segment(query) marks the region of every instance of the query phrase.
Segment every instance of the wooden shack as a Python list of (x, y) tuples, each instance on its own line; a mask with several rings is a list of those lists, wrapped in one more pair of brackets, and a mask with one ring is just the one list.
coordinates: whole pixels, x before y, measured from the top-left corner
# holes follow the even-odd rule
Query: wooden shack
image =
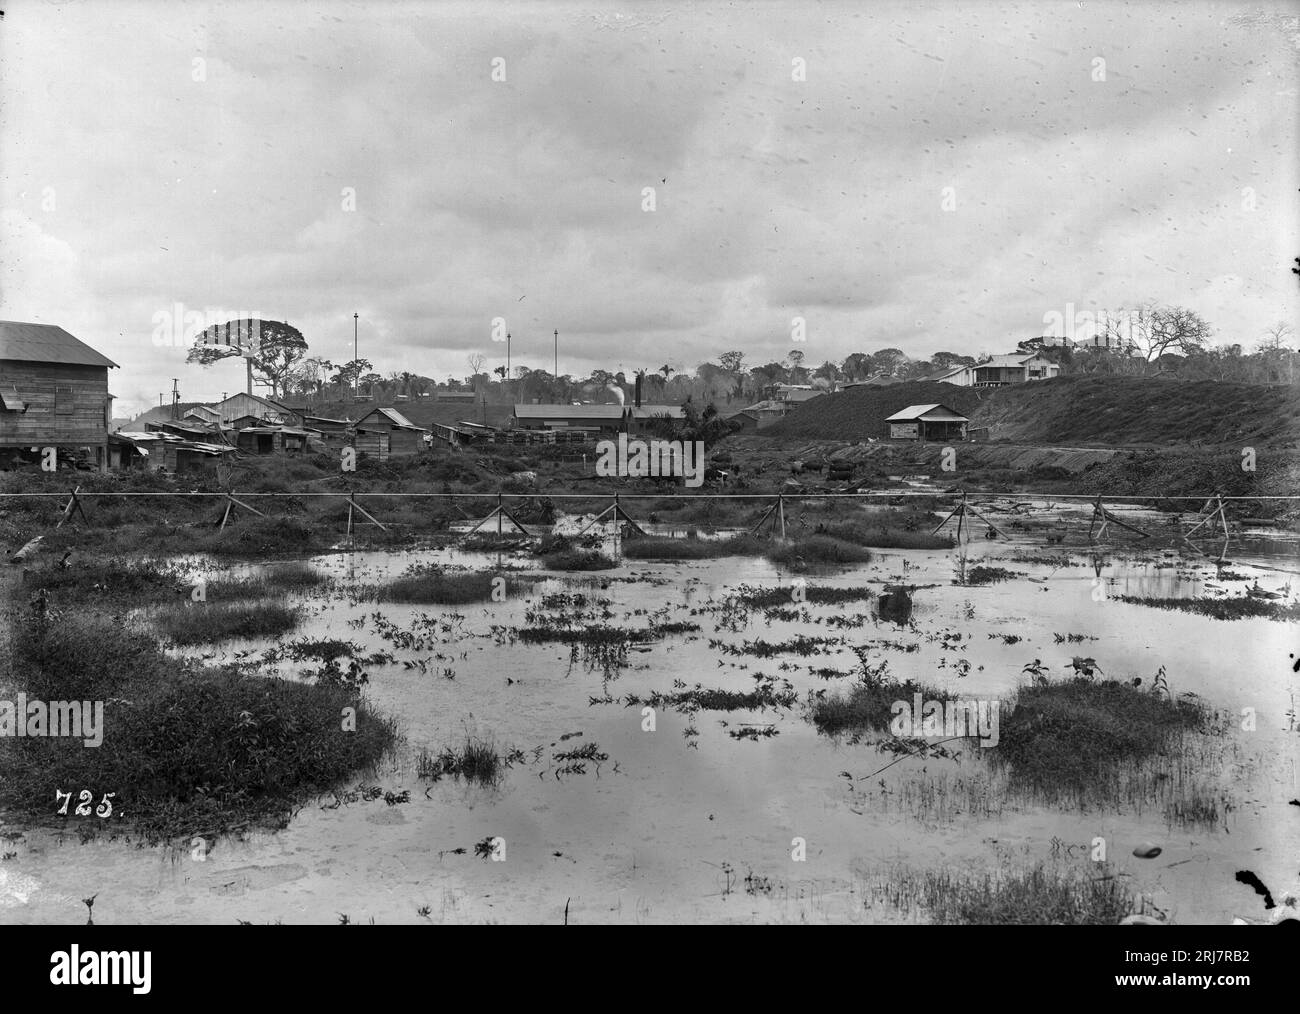
[(968, 418), (942, 404), (912, 405), (886, 418), (889, 430), (887, 435), (892, 439), (933, 440), (963, 440), (966, 436), (966, 428), (970, 422)]
[(0, 321), (0, 450), (54, 446), (74, 451), (89, 448), (97, 465), (105, 471), (109, 465), (108, 438), (112, 416), (112, 396), (108, 393), (107, 370), (117, 365), (56, 325)]
[(386, 407), (377, 407), (364, 414), (355, 424), (355, 446), (357, 451), (382, 461), (394, 456), (402, 456), (420, 453), (426, 449), (425, 435), (430, 431), (417, 426), (395, 409)]

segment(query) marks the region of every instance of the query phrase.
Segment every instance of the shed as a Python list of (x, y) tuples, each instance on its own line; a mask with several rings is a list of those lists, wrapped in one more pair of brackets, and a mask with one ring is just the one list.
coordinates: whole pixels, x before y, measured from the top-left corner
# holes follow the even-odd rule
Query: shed
[(309, 432), (300, 428), (284, 426), (251, 426), (238, 430), (235, 440), (238, 450), (261, 455), (279, 453), (295, 454), (303, 452), (307, 447)]
[(44, 446), (92, 448), (99, 468), (108, 468), (108, 437), (112, 414), (106, 371), (118, 365), (56, 325), (0, 320), (0, 448)]
[(941, 404), (912, 405), (886, 418), (888, 436), (892, 439), (939, 440), (964, 439), (970, 419)]
[(429, 431), (414, 424), (397, 410), (389, 407), (377, 407), (362, 415), (355, 424), (355, 446), (357, 451), (384, 461), (390, 457), (417, 454), (426, 449), (425, 436)]

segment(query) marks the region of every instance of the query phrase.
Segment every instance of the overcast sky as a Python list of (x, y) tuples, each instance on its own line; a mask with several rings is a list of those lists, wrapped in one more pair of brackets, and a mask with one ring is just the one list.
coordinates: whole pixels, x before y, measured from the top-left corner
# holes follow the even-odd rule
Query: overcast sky
[[(1045, 316), (1153, 301), (1191, 306), (1218, 328), (1218, 341), (1253, 344), (1267, 324), (1297, 315), (1297, 82), (1300, 6), (1214, 3), (724, 4), (572, 5), (323, 3), (6, 0), (0, 28), (0, 318), (58, 323), (123, 366), (109, 376), (120, 416), (147, 408), (178, 377), (186, 400), (243, 389), (242, 368), (184, 366), (184, 347), (155, 344), (172, 314), (254, 314), (293, 322), (320, 356), (349, 360), (356, 312), (362, 353), (379, 369), (464, 377), (471, 350), (503, 363), (490, 326), (500, 316), (512, 333), (513, 364), (551, 369), (553, 329), (560, 330), (560, 372), (694, 366), (736, 347), (756, 366), (802, 347), (810, 364), (893, 345), (910, 354), (1002, 352), (1044, 331)], [(807, 343), (791, 344), (792, 318), (806, 320)]]

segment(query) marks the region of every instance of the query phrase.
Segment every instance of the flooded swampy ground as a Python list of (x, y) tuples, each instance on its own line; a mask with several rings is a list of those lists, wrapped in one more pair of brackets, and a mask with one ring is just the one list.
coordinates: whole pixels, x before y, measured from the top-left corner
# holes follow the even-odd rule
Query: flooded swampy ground
[[(364, 659), (366, 699), (398, 723), (399, 746), (351, 788), (305, 804), (284, 830), (219, 838), (208, 852), (30, 828), (13, 840), (0, 870), (0, 922), (83, 923), (90, 895), (97, 923), (563, 922), (730, 922), (902, 922), (923, 920), (916, 879), (933, 872), (974, 875), (1046, 867), (1119, 880), (1149, 910), (1182, 924), (1264, 917), (1263, 902), (1236, 875), (1250, 870), (1276, 894), (1297, 888), (1296, 690), (1294, 625), (1263, 618), (1219, 620), (1119, 600), (1234, 596), (1253, 585), (1296, 602), (1295, 558), (1237, 546), (1228, 568), (1172, 552), (1113, 547), (1100, 554), (991, 541), (950, 551), (876, 551), (870, 564), (796, 575), (751, 557), (665, 563), (634, 560), (597, 575), (542, 574), (526, 554), (338, 553), (310, 561), (333, 580), (290, 599), (306, 612), (296, 630), (279, 638), (171, 650), (219, 662), (237, 661), (264, 675), (298, 679), (321, 662), (275, 648), (308, 639), (352, 642), (347, 659)], [(888, 732), (819, 732), (809, 706), (851, 687), (863, 666), (961, 695), (1010, 703), (1018, 687), (1073, 678), (1075, 656), (1095, 660), (1099, 678), (1166, 684), (1171, 698), (1192, 695), (1225, 717), (1220, 733), (1188, 735), (1178, 756), (1120, 775), (1104, 801), (1050, 800), (1015, 784), (968, 739), (911, 757), (891, 749)], [(536, 579), (493, 601), (454, 606), (377, 603), (354, 594), (426, 562)], [(437, 756), (469, 741), (493, 747), (501, 766), (488, 785), (438, 770)], [(898, 584), (914, 589), (912, 613), (901, 623), (879, 619), (879, 593)], [(956, 583), (982, 565), (1011, 571), (986, 584)], [(831, 603), (815, 589), (866, 589), (862, 597)], [(583, 645), (557, 631), (612, 630)], [(756, 596), (774, 588), (790, 600), (756, 606)], [(189, 560), (196, 575), (216, 575), (215, 564)], [(1132, 854), (1144, 842), (1159, 846), (1153, 859)], [(1254, 709), (1254, 731), (1243, 730), (1243, 709)]]

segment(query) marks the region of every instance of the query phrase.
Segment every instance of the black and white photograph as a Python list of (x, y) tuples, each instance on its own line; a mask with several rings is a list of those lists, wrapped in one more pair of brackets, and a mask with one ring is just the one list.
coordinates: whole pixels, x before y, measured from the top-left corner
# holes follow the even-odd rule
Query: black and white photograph
[[(1300, 2), (1143, 0), (629, 3), (371, 0), (2, 0), (0, 55), (0, 937), (65, 940), (32, 980), (148, 993), (149, 964), (92, 950), (130, 927), (281, 927), (400, 926), (399, 942), (462, 925), (952, 927), (960, 947), (978, 926), (1093, 926), (1114, 955), (1095, 977), (1116, 995), (1171, 986), (1240, 998), (1265, 977), (1248, 944), (1300, 929), (1300, 157)], [(1158, 942), (1180, 927), (1216, 928), (1196, 953)], [(1023, 938), (1027, 965), (1061, 932)]]

